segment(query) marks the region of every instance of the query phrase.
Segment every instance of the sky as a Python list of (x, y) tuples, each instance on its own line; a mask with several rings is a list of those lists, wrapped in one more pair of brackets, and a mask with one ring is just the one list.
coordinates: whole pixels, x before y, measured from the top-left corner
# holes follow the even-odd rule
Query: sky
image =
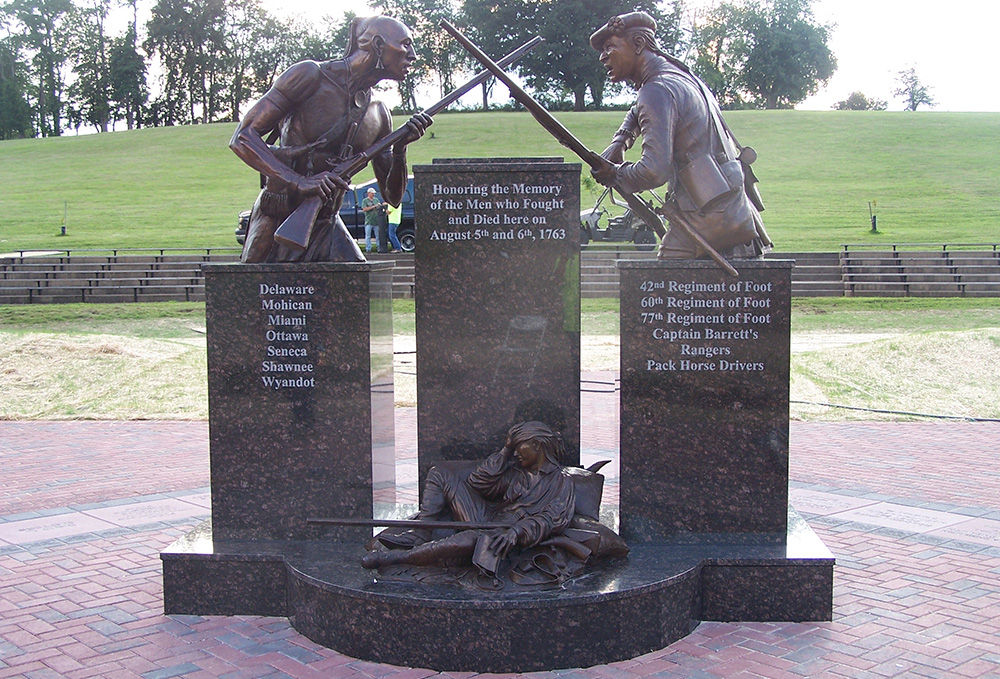
[[(932, 3), (919, 0), (816, 0), (813, 11), (821, 22), (835, 24), (830, 45), (838, 61), (838, 69), (827, 85), (796, 108), (825, 111), (857, 89), (870, 98), (887, 100), (890, 110), (903, 110), (903, 101), (892, 94), (899, 71), (913, 67), (920, 81), (930, 87), (938, 111), (1000, 111), (1000, 90), (991, 76), (983, 75), (993, 59), (1000, 23), (1000, 4), (992, 0), (951, 0), (945, 3)], [(266, 6), (275, 16), (286, 17), (296, 14), (315, 20), (326, 14), (338, 16), (349, 9), (360, 15), (365, 13), (366, 4), (355, 0), (264, 0)], [(693, 7), (711, 3), (707, 0), (687, 0), (687, 5)]]
[(801, 104), (798, 108), (825, 109), (857, 89), (868, 96), (889, 101), (891, 110), (902, 110), (902, 101), (891, 94), (899, 71), (912, 67), (921, 81), (931, 87), (931, 95), (937, 103), (933, 110), (950, 111), (1000, 111), (1000, 92), (988, 70), (997, 42), (997, 27), (1000, 22), (1000, 4), (990, 0), (951, 0), (945, 3), (931, 3), (918, 0), (821, 0), (815, 4), (816, 17), (823, 22), (836, 24), (830, 45), (839, 62), (837, 71), (824, 89)]

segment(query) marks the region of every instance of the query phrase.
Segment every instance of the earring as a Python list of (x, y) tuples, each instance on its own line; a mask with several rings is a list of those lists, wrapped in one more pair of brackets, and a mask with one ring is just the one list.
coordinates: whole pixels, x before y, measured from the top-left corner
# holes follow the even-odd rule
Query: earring
[(376, 59), (375, 70), (384, 70), (384, 66), (382, 60), (382, 50), (377, 48), (376, 53), (377, 61)]

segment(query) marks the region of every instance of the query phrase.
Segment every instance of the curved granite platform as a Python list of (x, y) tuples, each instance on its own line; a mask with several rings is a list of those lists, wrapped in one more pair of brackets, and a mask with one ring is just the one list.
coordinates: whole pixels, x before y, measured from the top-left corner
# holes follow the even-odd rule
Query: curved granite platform
[(376, 582), (369, 576), (367, 583), (340, 560), (360, 558), (358, 550), (344, 550), (327, 560), (289, 561), (289, 617), (294, 627), (312, 640), (352, 656), (380, 662), (445, 670), (474, 670), (484, 672), (515, 672), (594, 665), (629, 658), (662, 647), (688, 634), (698, 623), (692, 618), (699, 596), (698, 559), (669, 557), (654, 549), (638, 549), (631, 558), (620, 560), (598, 573), (578, 579), (561, 590), (520, 591), (515, 593), (482, 593), (456, 586), (418, 586)]
[(163, 552), (165, 613), (286, 615), (297, 630), (316, 642), (360, 659), (441, 670), (515, 672), (596, 665), (629, 658), (666, 646), (689, 633), (702, 620), (829, 620), (831, 615), (833, 558), (804, 521), (792, 512), (786, 545), (657, 544), (634, 545), (628, 558), (608, 562), (605, 567), (572, 580), (560, 589), (481, 592), (456, 586), (383, 582), (360, 566), (361, 542), (307, 541), (212, 541), (206, 524)]

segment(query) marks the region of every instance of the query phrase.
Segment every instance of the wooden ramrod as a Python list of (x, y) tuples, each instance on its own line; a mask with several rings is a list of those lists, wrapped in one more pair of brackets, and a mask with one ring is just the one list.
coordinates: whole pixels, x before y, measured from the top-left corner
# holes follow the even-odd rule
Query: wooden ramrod
[(495, 522), (476, 522), (421, 520), (411, 519), (406, 520), (400, 519), (372, 519), (350, 518), (308, 518), (307, 523), (314, 524), (344, 526), (373, 527), (438, 528), (465, 530), (487, 530), (505, 528), (509, 528), (510, 524)]

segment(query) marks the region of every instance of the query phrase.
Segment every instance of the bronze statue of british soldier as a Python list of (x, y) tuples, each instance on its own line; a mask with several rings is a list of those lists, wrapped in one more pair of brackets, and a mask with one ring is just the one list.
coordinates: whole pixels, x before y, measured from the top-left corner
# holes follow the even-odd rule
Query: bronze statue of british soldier
[[(478, 463), (463, 461), (443, 462), (429, 471), (419, 512), (406, 530), (386, 530), (373, 539), (361, 564), (367, 568), (384, 570), (397, 565), (396, 573), (420, 579), (463, 579), (463, 571), (486, 577), (490, 585), (508, 580), (519, 585), (559, 584), (581, 572), (588, 562), (601, 557), (626, 555), (628, 548), (614, 532), (598, 521), (603, 479), (596, 471), (564, 467), (560, 462), (564, 450), (560, 435), (542, 422), (521, 422), (510, 428), (504, 448)], [(435, 531), (441, 524), (449, 527), (448, 532)]]
[[(757, 258), (771, 245), (759, 213), (763, 209), (749, 165), (757, 157), (751, 148), (741, 148), (723, 119), (718, 103), (707, 87), (681, 62), (660, 49), (655, 38), (656, 21), (643, 11), (615, 16), (589, 38), (612, 82), (628, 82), (638, 90), (637, 100), (602, 155), (612, 164), (592, 171), (598, 182), (632, 193), (668, 186), (666, 213), (671, 222), (686, 221), (686, 229), (672, 227), (660, 243), (660, 258), (701, 258), (707, 250), (690, 236), (687, 230), (694, 230), (724, 258)], [(641, 135), (642, 151), (639, 161), (625, 163), (624, 154)]]

